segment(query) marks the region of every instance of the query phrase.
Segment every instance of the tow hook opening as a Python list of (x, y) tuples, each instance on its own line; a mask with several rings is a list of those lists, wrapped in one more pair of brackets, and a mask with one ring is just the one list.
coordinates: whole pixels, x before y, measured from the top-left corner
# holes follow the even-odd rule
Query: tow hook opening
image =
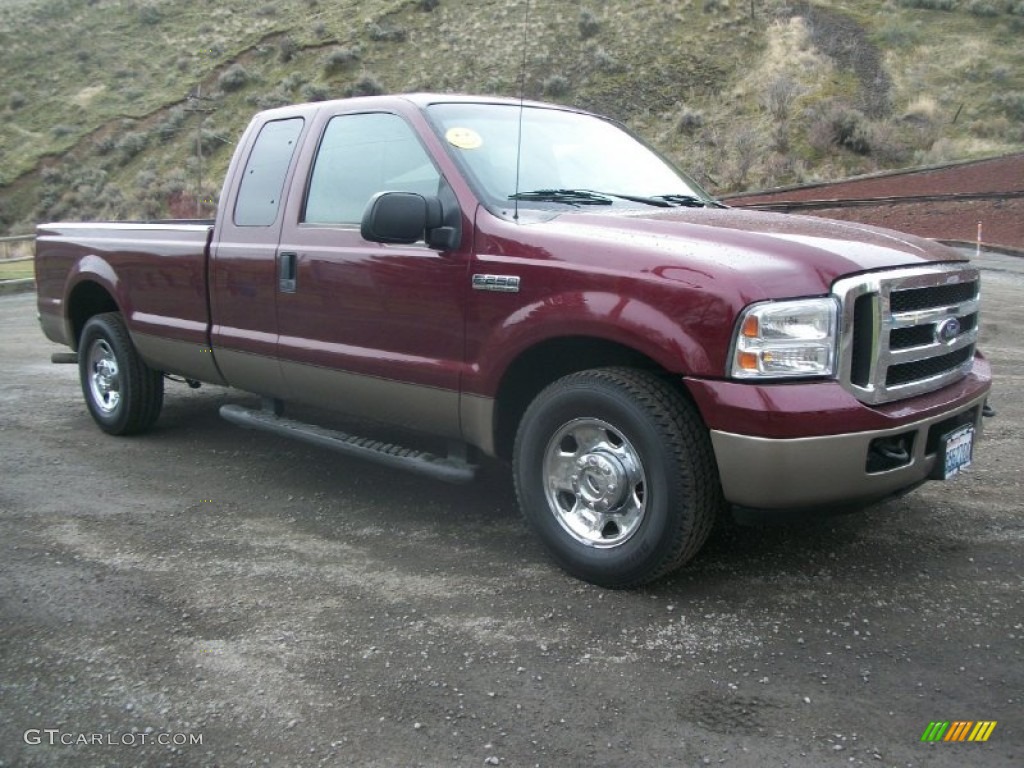
[(875, 473), (887, 471), (911, 464), (913, 454), (914, 432), (874, 439), (871, 441), (868, 452), (866, 467), (867, 473)]

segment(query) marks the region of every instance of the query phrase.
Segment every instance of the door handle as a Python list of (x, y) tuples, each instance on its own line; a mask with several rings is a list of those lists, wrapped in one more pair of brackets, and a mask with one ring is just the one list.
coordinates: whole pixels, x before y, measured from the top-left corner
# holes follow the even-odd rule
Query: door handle
[(294, 293), (296, 290), (297, 252), (280, 252), (278, 255), (278, 266), (279, 288), (280, 292)]

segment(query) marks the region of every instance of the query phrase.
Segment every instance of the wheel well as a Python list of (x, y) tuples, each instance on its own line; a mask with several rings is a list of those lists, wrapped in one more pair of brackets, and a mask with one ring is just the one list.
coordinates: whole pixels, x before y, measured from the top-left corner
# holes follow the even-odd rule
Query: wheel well
[(98, 314), (120, 310), (111, 295), (101, 286), (92, 282), (83, 282), (74, 288), (68, 300), (68, 315), (71, 328), (73, 348), (77, 350), (83, 328), (90, 318)]
[(495, 436), (495, 448), (498, 456), (510, 460), (518, 425), (526, 409), (541, 390), (558, 379), (575, 372), (599, 367), (622, 366), (658, 371), (665, 371), (658, 363), (632, 348), (602, 339), (583, 337), (570, 337), (546, 341), (526, 351), (510, 365), (503, 378), (496, 397)]

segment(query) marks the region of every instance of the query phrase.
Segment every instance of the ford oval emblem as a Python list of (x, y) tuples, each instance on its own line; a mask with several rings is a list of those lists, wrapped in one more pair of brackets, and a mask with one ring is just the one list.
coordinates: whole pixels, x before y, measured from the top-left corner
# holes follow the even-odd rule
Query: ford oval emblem
[(959, 336), (961, 329), (960, 321), (956, 317), (952, 317), (945, 320), (936, 327), (935, 333), (937, 342), (947, 344), (951, 343)]

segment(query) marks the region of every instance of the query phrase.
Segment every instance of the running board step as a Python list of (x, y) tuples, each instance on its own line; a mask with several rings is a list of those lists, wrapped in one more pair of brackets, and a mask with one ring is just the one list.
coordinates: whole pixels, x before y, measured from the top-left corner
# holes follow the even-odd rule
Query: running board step
[(225, 405), (220, 408), (221, 418), (244, 428), (265, 430), (275, 434), (299, 440), (345, 454), (455, 484), (464, 484), (474, 480), (478, 467), (455, 455), (442, 458), (429, 453), (321, 427), (285, 418), (267, 410), (259, 411), (236, 405)]

